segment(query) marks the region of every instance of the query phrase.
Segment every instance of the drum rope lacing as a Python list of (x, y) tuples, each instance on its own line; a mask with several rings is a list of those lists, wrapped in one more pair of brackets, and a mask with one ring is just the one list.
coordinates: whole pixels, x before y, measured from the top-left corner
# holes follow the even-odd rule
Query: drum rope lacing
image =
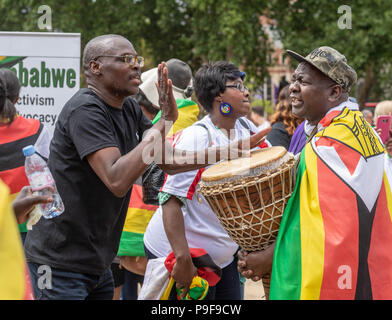
[[(276, 238), (278, 230), (278, 226), (288, 200), (293, 191), (296, 172), (296, 161), (293, 159), (279, 167), (279, 171), (271, 172), (266, 172), (258, 177), (247, 177), (232, 183), (225, 183), (221, 185), (216, 184), (207, 186), (201, 182), (199, 192), (202, 188), (206, 199), (215, 213), (222, 224), (231, 237), (245, 250), (250, 251), (262, 250), (273, 242)], [(245, 213), (241, 206), (235, 193), (240, 189), (245, 196), (250, 210)], [(255, 186), (261, 203), (258, 209), (254, 208), (249, 188)], [(268, 187), (271, 192), (271, 199), (267, 199), (267, 204), (264, 200), (261, 186), (268, 180)], [(226, 195), (227, 194), (234, 202), (235, 208), (239, 213), (234, 213)], [(276, 196), (280, 191), (275, 189), (281, 182), (281, 197), (276, 200)], [(226, 208), (223, 208), (219, 201), (223, 201)], [(276, 178), (279, 183), (274, 184)], [(274, 227), (277, 229), (273, 232)]]

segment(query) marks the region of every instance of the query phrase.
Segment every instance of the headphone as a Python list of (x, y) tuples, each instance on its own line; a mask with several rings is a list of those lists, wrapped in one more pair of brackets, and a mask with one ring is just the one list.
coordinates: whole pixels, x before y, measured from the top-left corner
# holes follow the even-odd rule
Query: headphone
[(193, 79), (191, 78), (189, 83), (187, 87), (184, 89), (179, 88), (173, 85), (172, 86), (173, 90), (180, 93), (184, 95), (185, 98), (188, 98), (192, 96), (194, 90), (193, 83)]

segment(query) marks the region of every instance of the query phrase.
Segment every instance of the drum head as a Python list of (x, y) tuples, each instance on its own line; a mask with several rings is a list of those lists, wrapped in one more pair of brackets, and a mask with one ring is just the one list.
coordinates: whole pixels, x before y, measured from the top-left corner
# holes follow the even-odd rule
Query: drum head
[(234, 159), (234, 160), (223, 161), (216, 164), (205, 170), (201, 176), (201, 180), (207, 182), (212, 182), (241, 175), (248, 173), (252, 169), (268, 165), (282, 158), (287, 152), (285, 148), (281, 146), (273, 146), (273, 147), (256, 150), (251, 152), (251, 156), (250, 157)]

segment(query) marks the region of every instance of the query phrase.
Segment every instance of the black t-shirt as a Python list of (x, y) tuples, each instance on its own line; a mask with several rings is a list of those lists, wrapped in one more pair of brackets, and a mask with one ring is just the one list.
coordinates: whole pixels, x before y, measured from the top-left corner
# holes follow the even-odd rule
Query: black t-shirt
[(152, 126), (151, 121), (146, 118), (137, 103), (130, 96), (126, 99), (121, 109), (109, 106), (90, 89), (81, 89), (66, 103), (58, 118), (50, 148), (50, 154), (48, 164), (55, 180), (58, 191), (64, 203), (65, 209), (63, 214), (53, 219), (41, 219), (26, 236), (25, 249), (27, 261), (75, 272), (95, 274), (102, 274), (108, 269), (117, 252), (129, 202), (131, 190), (122, 198), (116, 197), (104, 184), (91, 168), (85, 157), (94, 152), (107, 147), (117, 147), (123, 156), (134, 148), (141, 140), (144, 132)]
[(290, 145), (291, 139), (291, 137), (287, 131), (286, 127), (283, 122), (277, 122), (272, 125), (271, 130), (268, 134), (266, 138), (271, 144), (273, 146), (282, 146), (286, 148), (288, 150)]

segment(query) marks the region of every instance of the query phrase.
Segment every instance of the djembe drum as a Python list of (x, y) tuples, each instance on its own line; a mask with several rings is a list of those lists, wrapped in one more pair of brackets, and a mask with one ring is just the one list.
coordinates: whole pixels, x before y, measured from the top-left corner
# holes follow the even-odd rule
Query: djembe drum
[[(224, 228), (232, 239), (243, 249), (247, 251), (259, 251), (264, 249), (276, 240), (283, 212), (294, 187), (296, 162), (293, 155), (287, 152), (284, 147), (276, 146), (251, 152), (250, 158), (241, 158), (218, 163), (205, 170), (201, 177), (199, 192), (204, 196)], [(268, 299), (270, 277), (266, 276), (263, 281), (266, 296)]]

